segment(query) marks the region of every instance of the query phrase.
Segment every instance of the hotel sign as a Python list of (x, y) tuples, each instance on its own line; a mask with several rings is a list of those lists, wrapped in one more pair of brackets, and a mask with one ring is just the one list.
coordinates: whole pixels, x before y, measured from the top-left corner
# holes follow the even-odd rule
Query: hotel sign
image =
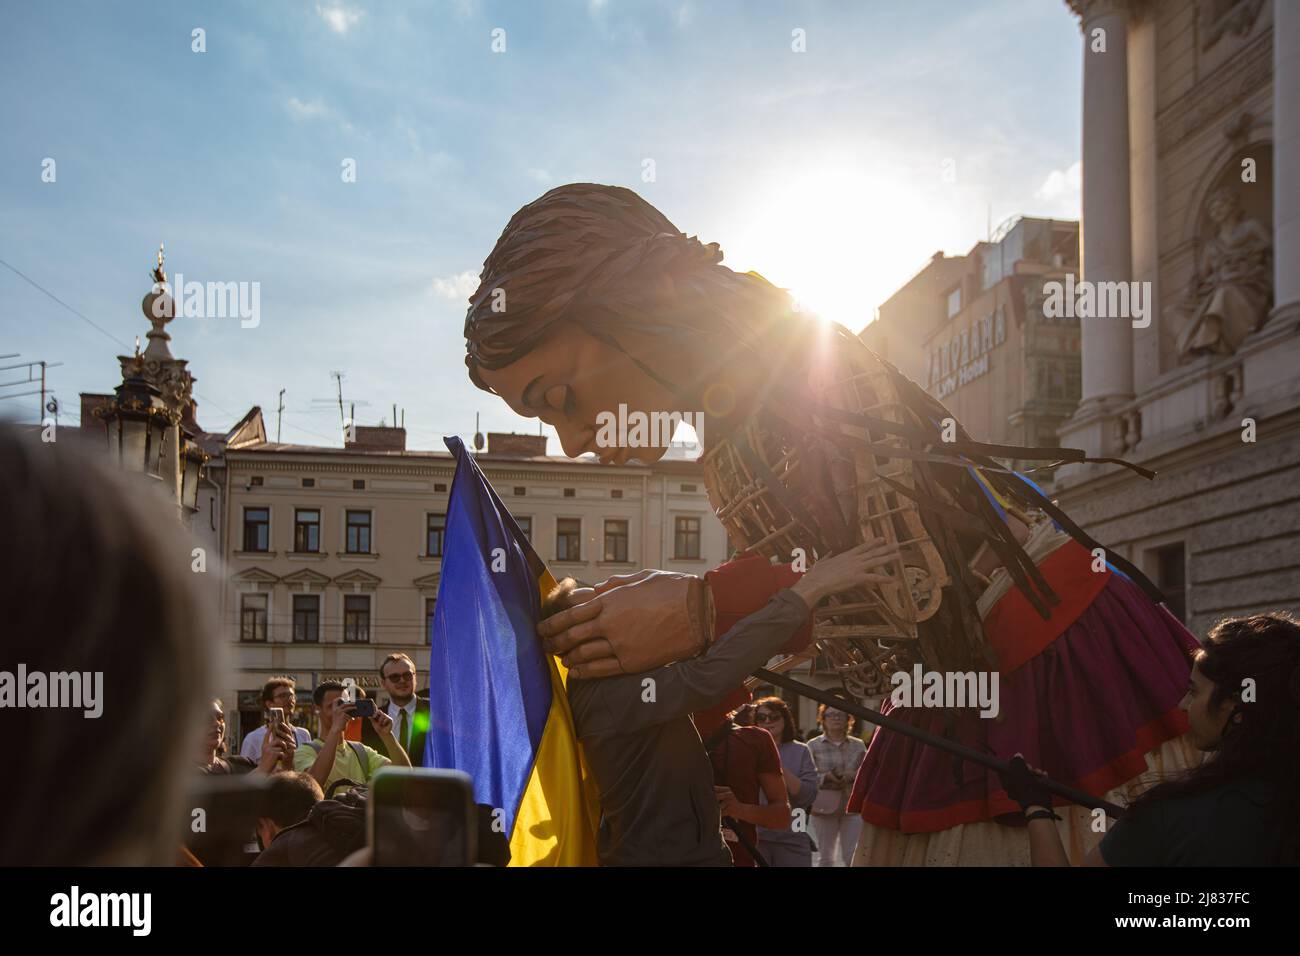
[(989, 368), (989, 353), (1004, 342), (1006, 336), (1005, 307), (999, 306), (995, 311), (958, 332), (954, 331), (945, 343), (931, 345), (926, 354), (927, 379), (924, 386), (938, 399), (942, 399), (960, 387), (987, 373)]
[(317, 685), (328, 680), (342, 682), (349, 677), (359, 686), (366, 689), (376, 689), (382, 686), (381, 678), (373, 674), (343, 674), (321, 673), (317, 681)]

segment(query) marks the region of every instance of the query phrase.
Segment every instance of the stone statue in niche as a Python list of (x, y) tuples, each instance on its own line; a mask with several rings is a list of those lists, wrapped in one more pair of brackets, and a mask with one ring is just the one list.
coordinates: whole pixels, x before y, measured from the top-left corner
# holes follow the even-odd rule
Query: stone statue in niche
[(1181, 308), (1189, 317), (1178, 338), (1178, 352), (1185, 357), (1206, 354), (1233, 354), (1246, 337), (1262, 325), (1267, 316), (1272, 296), (1272, 238), (1268, 229), (1257, 220), (1245, 216), (1236, 194), (1225, 186), (1213, 191), (1208, 201), (1209, 218), (1216, 228), (1213, 235), (1204, 240), (1197, 261), (1196, 270)]
[(1225, 35), (1231, 32), (1242, 37), (1249, 33), (1264, 5), (1264, 0), (1201, 0), (1199, 12), (1199, 28), (1203, 36), (1202, 49), (1209, 50)]

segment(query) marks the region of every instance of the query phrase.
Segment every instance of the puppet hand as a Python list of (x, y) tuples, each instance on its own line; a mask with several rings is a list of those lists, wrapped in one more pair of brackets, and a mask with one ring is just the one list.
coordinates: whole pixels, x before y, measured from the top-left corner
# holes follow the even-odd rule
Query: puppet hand
[(591, 678), (638, 673), (675, 661), (685, 660), (704, 651), (712, 640), (712, 607), (705, 581), (694, 575), (650, 570), (610, 579), (593, 589), (574, 591), (575, 598), (590, 598), (543, 621), (537, 629), (548, 651), (560, 657), (573, 678)]

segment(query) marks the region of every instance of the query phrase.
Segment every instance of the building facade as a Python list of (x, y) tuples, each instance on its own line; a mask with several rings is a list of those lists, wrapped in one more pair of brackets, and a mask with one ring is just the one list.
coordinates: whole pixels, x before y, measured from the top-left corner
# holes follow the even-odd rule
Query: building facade
[(1097, 539), (1133, 560), (1162, 587), (1172, 607), (1199, 637), (1219, 618), (1272, 609), (1300, 610), (1300, 361), (1300, 5), (1286, 0), (1203, 0), (1199, 2), (1072, 0), (1084, 43), (1082, 281), (1144, 284), (1154, 299), (1150, 325), (1105, 317), (1081, 320), (1082, 388), (1080, 405), (1060, 431), (1062, 442), (1101, 456), (1122, 456), (1160, 473), (1151, 483), (1108, 465), (1072, 465), (1060, 469), (1056, 491), (1063, 506)]
[(938, 252), (922, 270), (880, 307), (878, 318), (860, 333), (865, 343), (945, 404), (975, 439), (999, 444), (1055, 445), (1057, 428), (1072, 414), (1080, 395), (1079, 319), (1045, 310), (1045, 283), (1062, 280), (1078, 266), (1078, 223), (1067, 221), (1022, 217), (1006, 225), (991, 241), (977, 243), (967, 255), (948, 257)]

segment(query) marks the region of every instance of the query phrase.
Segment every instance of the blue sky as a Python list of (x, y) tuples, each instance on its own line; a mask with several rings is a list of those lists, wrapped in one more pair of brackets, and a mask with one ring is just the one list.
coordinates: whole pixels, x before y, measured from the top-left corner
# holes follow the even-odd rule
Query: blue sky
[[(330, 372), (339, 369), (361, 425), (390, 419), (393, 402), (406, 410), (409, 448), (441, 448), (441, 434), (472, 435), (477, 411), (486, 430), (536, 430), (468, 382), (463, 369), (464, 306), (486, 255), (513, 211), (555, 185), (578, 180), (635, 188), (685, 232), (721, 244), (731, 268), (758, 270), (824, 314), (856, 329), (937, 250), (964, 254), (994, 224), (1016, 213), (1077, 218), (1082, 39), (1065, 5), (1047, 0), (866, 0), (851, 3), (538, 0), (534, 2), (229, 2), (51, 3), (9, 4), (0, 41), (0, 258), (104, 328), (106, 336), (0, 266), (0, 352), (65, 364), (49, 373), (66, 421), (75, 421), (79, 391), (108, 391), (119, 382), (115, 357), (149, 329), (139, 307), (158, 242), (166, 241), (168, 271), (193, 280), (260, 282), (261, 324), (244, 329), (237, 319), (179, 318), (170, 325), (173, 353), (191, 362), (202, 425), (216, 432), (259, 403), (274, 439), (277, 392), (285, 388), (284, 441), (339, 445), (338, 415)], [(0, 399), (0, 412), (34, 422), (37, 399)], [(192, 29), (205, 30), (206, 53), (192, 52)], [(56, 182), (40, 181), (45, 158), (56, 160)], [(806, 31), (806, 52), (791, 51), (795, 29)], [(356, 182), (342, 182), (342, 162), (356, 162)], [(505, 52), (491, 51), (496, 28), (505, 30)], [(644, 160), (654, 160), (654, 182), (643, 181)]]

